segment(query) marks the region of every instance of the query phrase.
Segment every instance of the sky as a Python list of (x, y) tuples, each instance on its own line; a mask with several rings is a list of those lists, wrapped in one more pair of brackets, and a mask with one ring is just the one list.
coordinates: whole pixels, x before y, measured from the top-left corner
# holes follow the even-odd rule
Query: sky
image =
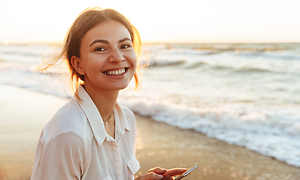
[(258, 43), (281, 42), (300, 42), (300, 0), (179, 0), (104, 0), (83, 0), (79, 1), (73, 0), (53, 0), (49, 1), (39, 0), (0, 0), (0, 43), (51, 43), (62, 42), (69, 27), (81, 11), (88, 7), (96, 6), (115, 9), (130, 19), (133, 24), (139, 30), (144, 42), (162, 42), (205, 43)]

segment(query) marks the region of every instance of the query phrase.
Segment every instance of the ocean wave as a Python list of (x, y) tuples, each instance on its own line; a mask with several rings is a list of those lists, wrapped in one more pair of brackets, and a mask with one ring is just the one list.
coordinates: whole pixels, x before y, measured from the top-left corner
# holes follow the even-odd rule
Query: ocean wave
[(36, 57), (41, 57), (44, 55), (40, 53), (21, 52), (12, 51), (8, 51), (6, 52), (2, 52), (0, 55), (8, 56), (6, 55), (12, 56), (10, 55), (18, 56), (22, 56), (29, 57), (27, 56)]
[(191, 64), (185, 68), (188, 69), (196, 69), (200, 67), (207, 66), (208, 66), (210, 65), (204, 62), (200, 61), (201, 62), (198, 62)]
[[(271, 53), (277, 52), (281, 53), (282, 52), (293, 52), (298, 51), (299, 53), (300, 47), (299, 43), (256, 43), (251, 44), (243, 43), (245, 44), (231, 43), (226, 43), (221, 44), (215, 43), (206, 43), (204, 44), (161, 44), (147, 45), (147, 49), (160, 52), (166, 53), (183, 54), (181, 53), (188, 54), (209, 55), (214, 54), (218, 54), (226, 52), (232, 52), (236, 54), (243, 55), (250, 55), (254, 56)], [(294, 58), (298, 59), (298, 56), (284, 56), (280, 58)]]
[(252, 64), (246, 65), (238, 65), (230, 63), (226, 64), (224, 63), (220, 64), (214, 63), (209, 63), (209, 61), (187, 62), (189, 61), (183, 60), (156, 60), (152, 59), (149, 61), (150, 60), (145, 60), (141, 61), (141, 65), (144, 66), (146, 65), (150, 67), (164, 67), (182, 65), (184, 65), (179, 68), (197, 70), (208, 72), (221, 72), (225, 73), (244, 74), (268, 74), (266, 73), (273, 74), (283, 74), (287, 75), (288, 74), (294, 76), (300, 76), (300, 72), (295, 69), (289, 69), (289, 71), (287, 71), (283, 68), (272, 69), (270, 68), (264, 68), (267, 66), (261, 67), (256, 67), (256, 64), (250, 65)]
[(0, 56), (2, 60), (6, 61), (10, 61), (27, 62), (27, 61), (34, 62), (38, 63), (43, 58), (49, 58), (50, 54), (54, 52), (54, 48), (49, 46), (50, 45), (9, 45), (7, 46), (0, 46)]
[[(293, 110), (294, 115), (288, 116), (289, 112), (285, 112), (278, 107), (266, 109), (255, 107), (251, 105), (234, 104), (228, 105), (208, 106), (192, 107), (186, 104), (175, 104), (165, 100), (150, 99), (145, 97), (132, 97), (132, 95), (127, 97), (123, 95), (120, 98), (122, 103), (129, 107), (134, 111), (142, 115), (153, 117), (156, 120), (166, 122), (185, 129), (193, 129), (197, 126), (194, 126), (193, 122), (197, 121), (202, 128), (201, 122), (209, 121), (210, 123), (216, 123), (215, 125), (223, 129), (237, 130), (254, 133), (283, 135), (299, 137), (300, 139), (300, 114), (296, 108)], [(278, 111), (280, 111), (281, 117), (278, 119)]]
[(150, 59), (152, 60), (142, 60), (140, 63), (143, 67), (144, 65), (152, 67), (153, 66), (171, 66), (178, 65), (186, 63), (186, 61), (184, 60), (158, 60)]
[(181, 54), (196, 55), (210, 55), (220, 53), (222, 52), (218, 52), (214, 50), (202, 50), (186, 49), (170, 49), (172, 50), (168, 50), (165, 52), (176, 55), (177, 54)]
[(281, 74), (285, 74), (300, 75), (299, 72), (295, 72), (291, 71), (291, 72), (286, 71), (282, 71), (273, 69), (268, 69), (261, 67), (257, 67), (249, 65), (242, 65), (240, 66), (228, 64), (229, 65), (221, 64), (211, 64), (207, 62), (199, 61), (201, 62), (190, 63), (184, 68), (189, 69), (196, 69), (205, 70), (205, 72), (207, 72), (212, 71), (212, 72), (216, 71), (220, 72), (236, 73), (240, 74), (241, 73), (245, 74), (252, 73), (266, 73)]
[(300, 60), (300, 54), (292, 51), (286, 52), (270, 52), (268, 51), (264, 52), (256, 51), (252, 52), (248, 52), (234, 51), (235, 55), (244, 56), (253, 58), (254, 57), (261, 57), (271, 59), (291, 60)]
[(252, 72), (263, 73), (270, 72), (274, 72), (276, 71), (271, 71), (266, 69), (260, 68), (249, 67), (245, 66), (246, 67), (242, 67), (236, 70), (236, 72), (246, 72), (244, 73)]
[[(191, 129), (232, 144), (234, 144), (245, 147), (286, 162), (289, 164), (300, 167), (300, 156), (298, 147), (300, 147), (300, 123), (299, 121), (300, 115), (297, 109), (293, 109), (295, 116), (290, 116), (289, 112), (285, 111), (280, 108), (254, 108), (253, 106), (231, 105), (222, 105), (211, 107), (191, 107), (186, 104), (173, 104), (164, 100), (157, 100), (140, 97), (136, 98), (130, 96), (130, 98), (124, 97), (120, 97), (120, 102), (134, 111), (139, 114), (151, 117), (157, 121), (164, 122), (170, 125), (185, 129)], [(281, 117), (277, 116), (281, 113)]]

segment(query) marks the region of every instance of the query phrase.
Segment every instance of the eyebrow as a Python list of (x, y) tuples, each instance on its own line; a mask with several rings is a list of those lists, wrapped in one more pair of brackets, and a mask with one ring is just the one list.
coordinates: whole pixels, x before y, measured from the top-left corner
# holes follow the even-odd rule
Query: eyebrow
[[(110, 43), (106, 40), (101, 39), (97, 39), (93, 41), (89, 46), (89, 47), (96, 43), (101, 43), (108, 44)], [(119, 39), (119, 43), (121, 43), (125, 41), (131, 41), (131, 39), (126, 37), (127, 38), (124, 38), (120, 40)]]

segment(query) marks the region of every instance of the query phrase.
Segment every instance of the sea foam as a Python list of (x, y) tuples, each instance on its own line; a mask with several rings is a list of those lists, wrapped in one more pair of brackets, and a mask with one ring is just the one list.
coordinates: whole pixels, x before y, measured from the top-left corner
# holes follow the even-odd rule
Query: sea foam
[(206, 135), (235, 145), (244, 146), (249, 149), (256, 151), (268, 156), (271, 156), (279, 160), (287, 162), (289, 164), (300, 167), (300, 156), (299, 152), (300, 146), (300, 112), (296, 109), (283, 110), (279, 107), (272, 107), (265, 108), (239, 104), (226, 104), (213, 107), (191, 107), (184, 104), (175, 104), (162, 100), (154, 99), (156, 100), (147, 99), (140, 97), (134, 98), (131, 96), (127, 97), (121, 97), (120, 102), (134, 111), (142, 115), (149, 116), (158, 121), (184, 129), (189, 129), (206, 134)]

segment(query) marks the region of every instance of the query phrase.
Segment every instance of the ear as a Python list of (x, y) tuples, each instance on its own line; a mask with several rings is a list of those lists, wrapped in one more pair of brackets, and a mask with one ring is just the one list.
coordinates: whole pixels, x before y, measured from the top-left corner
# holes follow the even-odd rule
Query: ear
[(71, 61), (71, 63), (73, 67), (76, 71), (78, 73), (81, 75), (85, 75), (85, 72), (81, 65), (81, 62), (79, 58), (75, 56), (72, 56)]

